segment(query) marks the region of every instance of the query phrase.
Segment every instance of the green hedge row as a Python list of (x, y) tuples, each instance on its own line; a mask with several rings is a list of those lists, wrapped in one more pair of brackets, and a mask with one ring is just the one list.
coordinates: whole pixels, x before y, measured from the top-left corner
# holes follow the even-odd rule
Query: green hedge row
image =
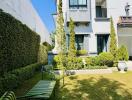
[(9, 91), (14, 89), (21, 85), (21, 83), (25, 80), (29, 79), (34, 76), (35, 72), (37, 72), (39, 70), (40, 71), (42, 64), (40, 63), (34, 63), (36, 64), (32, 64), (22, 68), (16, 69), (4, 74), (3, 77), (0, 77), (0, 95), (2, 95), (5, 91), (9, 90)]
[(7, 72), (19, 67), (21, 67), (34, 63), (38, 62), (37, 61), (38, 52), (39, 48), (40, 40), (40, 36), (31, 30), (25, 25), (20, 22), (20, 21), (16, 19), (12, 16), (10, 14), (6, 13), (1, 10), (0, 11), (0, 73), (1, 75), (5, 73), (3, 72)]

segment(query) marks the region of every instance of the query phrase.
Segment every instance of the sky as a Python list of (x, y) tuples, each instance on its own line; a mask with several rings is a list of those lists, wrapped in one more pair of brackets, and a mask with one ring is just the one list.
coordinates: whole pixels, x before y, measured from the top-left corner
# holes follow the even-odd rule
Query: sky
[(56, 12), (55, 0), (31, 0), (34, 7), (37, 11), (39, 15), (46, 27), (50, 33), (54, 31), (55, 29), (54, 21), (52, 15), (53, 14)]

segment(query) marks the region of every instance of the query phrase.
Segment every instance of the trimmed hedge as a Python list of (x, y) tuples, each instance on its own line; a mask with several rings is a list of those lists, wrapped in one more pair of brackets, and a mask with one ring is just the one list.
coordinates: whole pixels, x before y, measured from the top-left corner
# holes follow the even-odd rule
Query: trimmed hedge
[(98, 57), (99, 57), (100, 64), (101, 66), (105, 66), (105, 65), (109, 67), (113, 67), (114, 61), (114, 56), (109, 52), (103, 52), (101, 53), (100, 53)]
[(7, 72), (19, 67), (21, 67), (34, 63), (38, 62), (37, 61), (38, 52), (39, 48), (40, 40), (40, 36), (31, 30), (25, 25), (20, 22), (20, 21), (16, 19), (12, 16), (10, 14), (6, 13), (1, 10), (0, 11), (0, 75), (4, 74), (4, 72)]
[(114, 58), (112, 54), (109, 52), (103, 52), (101, 53), (97, 56), (93, 57), (89, 57), (85, 59), (86, 61), (87, 66), (105, 66), (112, 67), (114, 62)]
[(43, 42), (43, 46), (46, 46), (47, 47), (47, 51), (51, 51), (52, 50), (52, 46), (47, 42)]
[(21, 83), (25, 80), (29, 79), (34, 76), (35, 72), (37, 72), (39, 70), (40, 71), (42, 64), (40, 63), (34, 63), (36, 64), (32, 64), (22, 68), (16, 69), (7, 73), (4, 74), (3, 77), (0, 77), (0, 95), (1, 95), (6, 91), (8, 90), (9, 91), (14, 89), (21, 85)]

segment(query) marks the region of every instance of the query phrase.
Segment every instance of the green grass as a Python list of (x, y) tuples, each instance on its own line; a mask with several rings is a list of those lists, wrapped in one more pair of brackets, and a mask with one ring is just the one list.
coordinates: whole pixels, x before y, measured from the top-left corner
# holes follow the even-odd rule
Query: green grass
[[(61, 82), (57, 82), (56, 91), (56, 95), (55, 99), (53, 96), (49, 99), (52, 100), (132, 100), (132, 72), (128, 72), (124, 74), (122, 74), (118, 72), (115, 72), (111, 74), (97, 75), (77, 75), (69, 76), (65, 77), (65, 83), (63, 87), (62, 84), (62, 79)], [(21, 96), (23, 95), (37, 83), (41, 78), (41, 73), (38, 73), (31, 79), (24, 82), (23, 83), (21, 87), (14, 92), (17, 94), (17, 96)], [(47, 79), (47, 77), (45, 74), (45, 79)]]
[(65, 84), (63, 88), (61, 88), (58, 100), (132, 100), (132, 72), (128, 72), (124, 74), (122, 74), (118, 72), (112, 74), (98, 75), (84, 75), (70, 76), (65, 78)]

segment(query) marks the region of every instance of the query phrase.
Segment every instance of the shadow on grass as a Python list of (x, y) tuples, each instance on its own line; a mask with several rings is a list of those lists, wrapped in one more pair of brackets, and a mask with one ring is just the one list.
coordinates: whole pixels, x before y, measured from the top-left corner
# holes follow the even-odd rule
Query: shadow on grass
[(81, 80), (77, 80), (77, 84), (74, 86), (75, 88), (70, 90), (69, 88), (68, 90), (68, 86), (63, 88), (61, 91), (62, 91), (61, 95), (61, 99), (57, 99), (60, 100), (132, 100), (132, 95), (128, 90), (128, 89), (122, 88), (126, 86), (125, 85), (119, 82), (114, 80), (110, 80), (106, 78), (102, 77), (101, 77), (98, 79), (91, 77), (92, 78)]

